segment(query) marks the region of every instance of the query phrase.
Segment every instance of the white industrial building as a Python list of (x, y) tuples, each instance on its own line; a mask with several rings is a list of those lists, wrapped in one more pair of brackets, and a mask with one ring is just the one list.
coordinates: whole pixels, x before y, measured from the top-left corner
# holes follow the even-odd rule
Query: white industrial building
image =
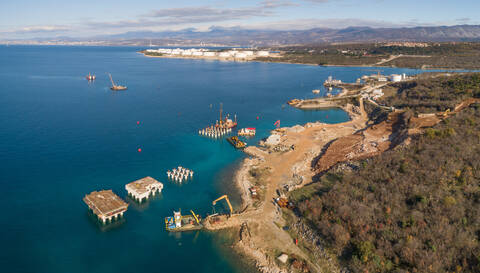
[(391, 81), (394, 82), (400, 82), (402, 80), (402, 76), (397, 74), (392, 74), (391, 77)]
[(222, 58), (227, 58), (232, 56), (230, 52), (220, 52), (218, 56)]
[(269, 56), (269, 52), (267, 51), (258, 51), (257, 54), (257, 56), (264, 57), (265, 57)]
[(240, 52), (235, 54), (235, 58), (247, 58), (247, 54)]
[(216, 55), (215, 52), (207, 51), (208, 52), (204, 52), (203, 55), (203, 56), (208, 57), (214, 57)]
[(197, 48), (184, 49), (178, 48), (174, 49), (164, 48), (157, 49), (147, 49), (144, 51), (151, 53), (157, 52), (158, 53), (169, 55), (193, 56), (198, 57), (214, 57), (216, 56), (220, 58), (229, 58), (233, 57), (237, 59), (246, 59), (253, 58), (256, 56), (265, 57), (270, 55), (269, 51), (258, 51), (248, 50), (234, 49), (226, 51), (210, 51), (207, 49), (201, 48), (197, 49)]

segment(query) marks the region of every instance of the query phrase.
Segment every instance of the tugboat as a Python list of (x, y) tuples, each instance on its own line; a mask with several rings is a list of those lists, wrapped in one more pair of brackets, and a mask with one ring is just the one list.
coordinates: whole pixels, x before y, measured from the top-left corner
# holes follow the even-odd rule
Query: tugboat
[(246, 143), (244, 142), (239, 140), (237, 136), (233, 136), (226, 139), (231, 143), (229, 144), (231, 144), (237, 149), (242, 149), (246, 147)]
[(110, 79), (112, 84), (112, 87), (110, 89), (114, 91), (118, 91), (127, 90), (127, 87), (126, 86), (116, 85), (113, 80), (111, 74), (109, 74)]
[(96, 77), (95, 75), (91, 75), (91, 73), (89, 73), (86, 77), (87, 80), (89, 81), (93, 81), (97, 78)]

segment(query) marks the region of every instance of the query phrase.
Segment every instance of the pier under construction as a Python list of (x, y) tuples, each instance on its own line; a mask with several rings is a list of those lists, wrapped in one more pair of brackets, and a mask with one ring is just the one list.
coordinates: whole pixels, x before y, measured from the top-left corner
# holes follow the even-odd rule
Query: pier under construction
[(104, 190), (100, 191), (94, 191), (89, 194), (85, 195), (83, 199), (84, 201), (96, 216), (104, 223), (111, 222), (118, 219), (123, 216), (124, 212), (128, 210), (128, 204), (125, 202), (111, 190)]
[(149, 195), (155, 196), (156, 193), (161, 193), (163, 187), (162, 183), (149, 176), (143, 178), (130, 183), (124, 186), (127, 191), (129, 196), (133, 198), (136, 201), (141, 203), (144, 199), (146, 200), (151, 196)]

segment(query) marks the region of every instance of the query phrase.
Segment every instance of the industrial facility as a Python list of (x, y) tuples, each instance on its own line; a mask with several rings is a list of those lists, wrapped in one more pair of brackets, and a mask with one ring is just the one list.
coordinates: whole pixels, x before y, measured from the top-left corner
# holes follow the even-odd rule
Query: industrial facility
[(157, 49), (146, 49), (145, 51), (146, 55), (152, 54), (159, 54), (160, 56), (171, 57), (203, 58), (210, 59), (238, 60), (252, 60), (258, 57), (268, 57), (272, 55), (269, 51), (264, 50), (258, 51), (238, 49), (224, 50), (220, 51), (201, 48), (197, 49), (196, 48), (184, 49), (178, 48), (174, 49), (166, 48), (161, 48)]

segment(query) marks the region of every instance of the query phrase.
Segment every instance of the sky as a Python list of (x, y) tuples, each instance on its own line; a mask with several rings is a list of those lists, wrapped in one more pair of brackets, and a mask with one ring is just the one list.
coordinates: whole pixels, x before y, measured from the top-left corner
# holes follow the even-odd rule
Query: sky
[(1, 0), (0, 5), (0, 39), (11, 39), (53, 37), (90, 37), (100, 35), (117, 34), (132, 31), (160, 31), (193, 28), (199, 31), (206, 31), (212, 27), (239, 27), (251, 29), (275, 29), (280, 30), (309, 29), (318, 27), (335, 28), (342, 28), (350, 26), (391, 27), (433, 26), (466, 24), (473, 25), (480, 24), (478, 13), (480, 6), (480, 0), (363, 0), (359, 1), (349, 0), (246, 0), (235, 1), (215, 0), (197, 0), (193, 1), (177, 0), (137, 0), (133, 1), (115, 0)]

